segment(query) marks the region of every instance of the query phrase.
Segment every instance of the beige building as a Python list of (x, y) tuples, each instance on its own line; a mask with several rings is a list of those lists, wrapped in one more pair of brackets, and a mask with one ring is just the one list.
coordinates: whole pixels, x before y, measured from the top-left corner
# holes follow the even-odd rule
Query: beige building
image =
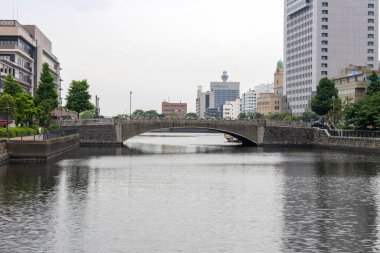
[[(339, 97), (344, 101), (354, 102), (358, 100), (364, 96), (367, 90), (369, 80), (368, 79), (372, 72), (371, 67), (361, 66), (350, 65), (339, 72), (339, 76), (332, 78), (338, 91)], [(380, 70), (376, 71), (377, 75), (380, 75)]]
[(174, 118), (185, 119), (187, 116), (187, 103), (176, 103), (162, 102), (162, 114), (164, 114), (166, 118)]
[(274, 92), (272, 93), (262, 93), (258, 96), (257, 101), (257, 107), (256, 112), (264, 115), (273, 114), (278, 114), (282, 113), (283, 109), (283, 66), (282, 61), (278, 61), (275, 73), (274, 74)]
[(23, 90), (34, 96), (38, 85), (43, 64), (48, 62), (50, 71), (55, 81), (58, 95), (61, 87), (60, 66), (59, 60), (52, 54), (52, 43), (35, 25), (23, 25), (14, 20), (0, 20), (0, 88), (2, 88), (2, 84), (6, 75), (11, 74), (20, 84)]

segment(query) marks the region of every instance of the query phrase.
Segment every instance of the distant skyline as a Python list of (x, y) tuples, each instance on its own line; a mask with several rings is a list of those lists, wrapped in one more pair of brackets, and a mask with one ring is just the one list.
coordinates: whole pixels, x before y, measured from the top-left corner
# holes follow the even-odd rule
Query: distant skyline
[(64, 96), (71, 80), (87, 79), (91, 87), (92, 100), (95, 104), (95, 94), (100, 97), (101, 114), (108, 116), (129, 112), (129, 92), (133, 91), (132, 102), (132, 110), (140, 109), (147, 110), (152, 109), (161, 112), (161, 101), (170, 99), (171, 102), (188, 102), (188, 112), (195, 112), (195, 100), (198, 85), (202, 85), (204, 90), (208, 90), (211, 81), (219, 81), (223, 71), (227, 71), (231, 81), (241, 81), (241, 93), (260, 84), (272, 82), (277, 61), (283, 57), (283, 0), (268, 1), (228, 0), (91, 0), (13, 0), (2, 4), (0, 11), (1, 19), (17, 19), (16, 9), (18, 5), (18, 21), (23, 24), (36, 24), (53, 43), (53, 52), (61, 61)]

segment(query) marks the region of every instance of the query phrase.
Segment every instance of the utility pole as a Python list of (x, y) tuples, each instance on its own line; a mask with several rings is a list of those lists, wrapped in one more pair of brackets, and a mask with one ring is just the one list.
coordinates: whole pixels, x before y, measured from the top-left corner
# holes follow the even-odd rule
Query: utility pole
[(132, 120), (132, 91), (130, 91), (130, 120)]
[(95, 105), (95, 118), (99, 118), (100, 114), (99, 101), (100, 99), (101, 98), (96, 95), (95, 100), (96, 98)]

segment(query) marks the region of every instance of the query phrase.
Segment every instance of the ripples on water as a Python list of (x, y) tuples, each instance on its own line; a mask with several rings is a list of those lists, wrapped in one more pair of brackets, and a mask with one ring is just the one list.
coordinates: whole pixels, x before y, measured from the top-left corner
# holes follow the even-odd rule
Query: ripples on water
[(300, 149), (244, 148), (225, 143), (222, 135), (198, 134), (165, 135), (156, 133), (128, 140), (126, 148), (81, 148), (45, 164), (10, 164), (0, 167), (0, 252), (379, 252), (379, 206), (380, 200), (379, 159), (377, 155), (332, 151)]

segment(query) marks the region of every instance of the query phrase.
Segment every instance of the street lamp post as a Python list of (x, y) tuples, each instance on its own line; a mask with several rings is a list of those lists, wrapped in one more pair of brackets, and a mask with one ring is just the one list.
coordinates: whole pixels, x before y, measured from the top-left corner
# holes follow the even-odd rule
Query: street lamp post
[(6, 117), (7, 122), (6, 120), (7, 128), (7, 133), (9, 133), (9, 113), (10, 107), (8, 106), (6, 107), (5, 107), (7, 114), (6, 113), (7, 119)]
[(130, 91), (130, 120), (132, 120), (132, 91)]

